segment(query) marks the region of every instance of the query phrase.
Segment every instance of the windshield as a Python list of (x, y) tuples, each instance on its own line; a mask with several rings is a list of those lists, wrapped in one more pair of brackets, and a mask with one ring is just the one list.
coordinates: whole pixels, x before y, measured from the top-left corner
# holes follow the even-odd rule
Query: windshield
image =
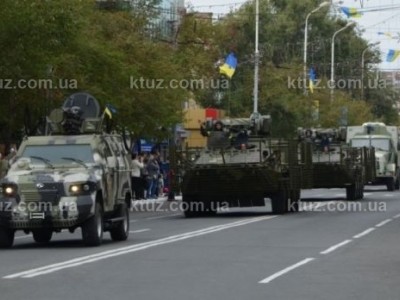
[[(71, 145), (61, 144), (59, 145), (55, 144), (52, 145), (30, 145), (26, 146), (23, 152), (20, 156), (23, 157), (33, 157), (37, 156), (45, 159), (52, 164), (73, 164), (79, 166), (79, 162), (90, 163), (94, 163), (93, 153), (90, 144), (77, 144)], [(70, 157), (75, 159), (65, 159)]]
[(389, 151), (390, 147), (390, 140), (388, 139), (353, 139), (351, 142), (351, 146), (354, 147), (369, 147), (371, 146), (377, 149), (383, 150), (385, 151)]

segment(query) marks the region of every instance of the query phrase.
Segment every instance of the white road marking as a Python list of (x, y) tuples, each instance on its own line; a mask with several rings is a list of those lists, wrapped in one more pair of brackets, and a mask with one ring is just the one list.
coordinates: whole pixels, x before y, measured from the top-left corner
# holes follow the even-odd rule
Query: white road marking
[(400, 217), (400, 214), (398, 214), (394, 216), (393, 219), (396, 219)]
[(303, 260), (280, 271), (258, 282), (263, 284), (268, 283), (281, 276), (297, 268), (310, 262), (314, 260), (316, 258), (307, 258)]
[(114, 249), (86, 256), (80, 257), (62, 262), (28, 270), (21, 272), (2, 277), (6, 279), (21, 278), (30, 278), (59, 271), (65, 269), (75, 267), (109, 258), (131, 253), (150, 248), (172, 243), (196, 237), (231, 228), (242, 226), (253, 223), (275, 218), (278, 216), (266, 216), (262, 217), (256, 217), (230, 223), (209, 227), (195, 231), (184, 233), (152, 241), (124, 247)]
[(365, 193), (364, 191), (364, 196), (369, 196), (373, 194), (371, 193)]
[(374, 226), (377, 227), (381, 227), (390, 222), (394, 220), (392, 219), (387, 219), (381, 222)]
[(131, 231), (128, 232), (132, 233), (139, 233), (149, 231), (151, 230), (147, 228), (148, 229), (142, 229)]
[(376, 229), (372, 227), (370, 228), (369, 228), (366, 230), (358, 234), (353, 236), (353, 238), (357, 239), (362, 237), (370, 233)]
[(345, 245), (351, 242), (353, 240), (346, 240), (333, 246), (328, 248), (325, 250), (320, 252), (320, 254), (328, 254)]
[(382, 196), (387, 197), (394, 197), (394, 195), (392, 194), (385, 194)]

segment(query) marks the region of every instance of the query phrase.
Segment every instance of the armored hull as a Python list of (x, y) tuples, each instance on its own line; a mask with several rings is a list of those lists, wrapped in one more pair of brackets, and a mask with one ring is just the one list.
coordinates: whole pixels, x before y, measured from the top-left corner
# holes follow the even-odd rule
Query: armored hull
[(245, 147), (238, 148), (227, 146), (223, 148), (209, 149), (204, 149), (195, 154), (195, 160), (185, 168), (183, 179), (182, 188), (184, 210), (186, 216), (195, 216), (203, 214), (215, 213), (218, 208), (235, 207), (264, 206), (266, 197), (271, 199), (273, 213), (282, 213), (298, 210), (298, 203), (302, 184), (301, 175), (303, 167), (300, 160), (297, 143), (292, 143), (288, 141), (259, 138), (250, 138)]

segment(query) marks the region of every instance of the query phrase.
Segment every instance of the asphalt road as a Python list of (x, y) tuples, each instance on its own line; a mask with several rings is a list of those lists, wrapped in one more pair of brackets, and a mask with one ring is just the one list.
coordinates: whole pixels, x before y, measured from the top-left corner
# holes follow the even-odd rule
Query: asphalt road
[(400, 214), (400, 192), (388, 192), (375, 187), (367, 189), (364, 201), (344, 202), (344, 189), (302, 191), (302, 212), (277, 216), (271, 214), (269, 205), (261, 209), (236, 209), (206, 218), (185, 219), (177, 208), (179, 201), (146, 207), (147, 212), (137, 208), (131, 215), (131, 235), (128, 241), (116, 243), (111, 241), (107, 232), (103, 246), (94, 248), (82, 247), (80, 230), (73, 234), (66, 232), (58, 233), (48, 245), (35, 244), (31, 236), (18, 232), (14, 248), (0, 251), (0, 299), (133, 299), (137, 300), (236, 299), (305, 299), (400, 299), (400, 245), (399, 240)]

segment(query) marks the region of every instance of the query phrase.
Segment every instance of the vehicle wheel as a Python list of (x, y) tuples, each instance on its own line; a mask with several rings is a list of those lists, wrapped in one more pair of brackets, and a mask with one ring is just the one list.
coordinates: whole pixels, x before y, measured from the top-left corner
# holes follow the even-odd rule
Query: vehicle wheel
[(51, 240), (53, 232), (51, 229), (38, 229), (32, 231), (34, 241), (38, 243), (47, 243)]
[(395, 190), (399, 190), (400, 188), (400, 181), (399, 177), (396, 177), (395, 186)]
[(300, 194), (300, 190), (292, 190), (290, 193), (290, 199), (288, 211), (291, 212), (298, 212), (299, 210)]
[(362, 200), (364, 197), (364, 185), (361, 185), (359, 191), (359, 195), (358, 199)]
[(357, 185), (353, 184), (350, 186), (346, 187), (346, 199), (352, 201), (352, 200), (356, 200), (357, 196), (357, 193), (356, 186)]
[(386, 185), (387, 185), (387, 190), (390, 191), (394, 191), (395, 189), (395, 182), (394, 178), (388, 178)]
[(96, 202), (95, 211), (95, 215), (93, 216), (82, 225), (82, 237), (83, 241), (86, 246), (98, 246), (102, 243), (103, 233), (103, 212), (101, 204), (97, 203)]
[(14, 230), (2, 227), (0, 227), (0, 248), (8, 248), (12, 247), (14, 240), (15, 232)]
[(126, 204), (124, 203), (119, 207), (118, 216), (119, 217), (124, 217), (123, 221), (118, 222), (118, 223), (115, 228), (110, 229), (110, 233), (112, 240), (117, 241), (123, 241), (127, 239), (129, 235), (129, 229), (130, 225), (129, 220), (129, 210)]
[(358, 179), (358, 182), (356, 184), (356, 200), (360, 200), (364, 198), (363, 197), (364, 185), (362, 180), (362, 176), (360, 175)]
[(213, 216), (217, 214), (217, 210), (215, 206), (215, 203), (210, 203), (206, 205), (205, 205), (204, 209), (205, 207), (204, 215), (209, 216)]
[(183, 195), (182, 202), (182, 209), (186, 218), (190, 218), (197, 217), (201, 214), (199, 210), (200, 204), (199, 202), (193, 201), (193, 197), (189, 196)]
[(271, 196), (271, 198), (272, 212), (275, 214), (283, 214), (287, 212), (288, 210), (288, 198), (286, 186), (279, 191)]

